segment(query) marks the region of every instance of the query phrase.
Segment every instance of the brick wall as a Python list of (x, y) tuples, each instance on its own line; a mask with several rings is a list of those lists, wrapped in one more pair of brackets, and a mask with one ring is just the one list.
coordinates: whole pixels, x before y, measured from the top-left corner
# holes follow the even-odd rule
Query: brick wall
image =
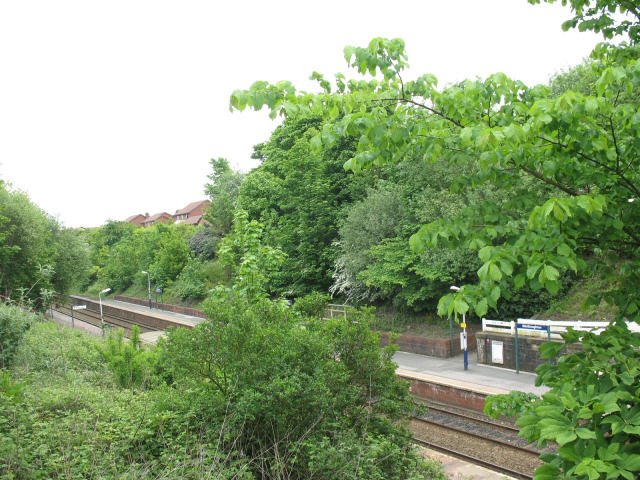
[[(477, 358), (478, 363), (487, 365), (491, 365), (516, 370), (515, 337), (508, 334), (503, 334), (492, 332), (476, 332)], [(518, 339), (518, 356), (519, 370), (529, 372), (535, 372), (536, 367), (547, 361), (540, 358), (539, 350), (540, 346), (548, 341), (546, 338), (520, 335)], [(503, 363), (501, 364), (492, 362), (492, 342), (502, 342), (503, 348)], [(572, 345), (562, 353), (579, 350), (579, 346)]]
[[(430, 338), (418, 335), (404, 334), (399, 335), (395, 342), (401, 351), (414, 353), (442, 358), (447, 358), (461, 353), (459, 335), (456, 331), (453, 341), (453, 353), (451, 350), (451, 343), (449, 338)], [(476, 342), (475, 332), (468, 330), (467, 335), (467, 343), (469, 351), (475, 350)], [(381, 343), (386, 346), (389, 342), (389, 334), (386, 332), (381, 332)]]
[[(193, 308), (177, 305), (175, 305), (157, 302), (152, 302), (153, 308), (192, 316), (200, 318), (206, 318), (203, 312)], [(148, 299), (142, 299), (120, 295), (116, 295), (112, 298), (115, 300), (144, 306), (148, 306)]]
[[(143, 332), (157, 330), (161, 330), (178, 325), (190, 328), (188, 325), (178, 324), (169, 320), (157, 317), (140, 312), (129, 310), (125, 310), (108, 305), (103, 304), (102, 309), (106, 324), (113, 323), (109, 317), (114, 317), (118, 319), (124, 320), (129, 323), (135, 324), (140, 326)], [(83, 297), (70, 296), (70, 306), (73, 305), (83, 304), (87, 306), (87, 310), (97, 314), (100, 310), (98, 301), (93, 300)]]
[(464, 390), (454, 386), (432, 382), (428, 382), (400, 376), (410, 382), (410, 392), (416, 397), (427, 400), (431, 400), (450, 405), (454, 405), (476, 411), (483, 412), (487, 395), (471, 390)]

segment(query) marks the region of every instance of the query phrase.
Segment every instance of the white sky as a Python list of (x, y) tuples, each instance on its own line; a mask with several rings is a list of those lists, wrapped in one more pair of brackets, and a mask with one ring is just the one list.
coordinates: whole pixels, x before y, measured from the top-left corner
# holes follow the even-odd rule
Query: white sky
[(237, 168), (245, 171), (256, 165), (250, 158), (253, 145), (266, 140), (276, 124), (263, 112), (229, 113), (228, 100), (233, 89), (248, 88), (255, 80), (291, 80), (299, 87), (310, 88), (307, 79), (314, 69), (331, 78), (337, 71), (347, 71), (342, 52), (344, 45), (364, 46), (375, 36), (404, 38), (412, 69), (406, 78), (429, 72), (439, 77), (440, 85), (501, 71), (528, 84), (546, 82), (553, 73), (580, 62), (600, 39), (591, 33), (561, 32), (560, 24), (571, 13), (558, 5), (529, 5), (526, 0), (463, 0), (327, 1), (317, 2), (288, 1), (102, 0), (0, 0), (0, 178), (28, 193), (33, 201), (68, 227), (97, 226), (109, 219), (123, 219), (136, 213), (172, 212), (202, 198), (210, 158), (224, 156)]

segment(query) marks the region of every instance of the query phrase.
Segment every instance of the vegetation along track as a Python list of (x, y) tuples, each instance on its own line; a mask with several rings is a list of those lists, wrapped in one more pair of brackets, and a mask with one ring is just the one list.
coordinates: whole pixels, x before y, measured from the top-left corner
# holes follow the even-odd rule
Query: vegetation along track
[(519, 429), (511, 424), (492, 420), (476, 412), (433, 402), (425, 402), (429, 410), (423, 415), (414, 417), (411, 421), (411, 427), (416, 443), (518, 479), (532, 479), (535, 468), (543, 463), (538, 457), (541, 452), (516, 435)]

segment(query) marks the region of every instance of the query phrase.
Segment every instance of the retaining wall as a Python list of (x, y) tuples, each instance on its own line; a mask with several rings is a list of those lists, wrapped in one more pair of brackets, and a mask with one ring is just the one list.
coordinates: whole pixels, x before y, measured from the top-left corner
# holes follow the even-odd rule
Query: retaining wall
[[(503, 334), (495, 332), (476, 332), (477, 358), (478, 363), (516, 370), (515, 337), (509, 334)], [(518, 360), (519, 370), (533, 373), (538, 366), (548, 360), (541, 359), (539, 351), (540, 346), (548, 341), (547, 338), (521, 335), (518, 338)], [(493, 357), (493, 347), (498, 348), (497, 342), (502, 342), (502, 363), (495, 363), (492, 361)], [(562, 353), (575, 352), (581, 348), (577, 345), (572, 345), (564, 349)]]
[[(459, 336), (459, 332), (455, 332), (453, 340), (453, 346), (449, 338), (430, 338), (418, 335), (404, 334), (399, 335), (395, 342), (401, 351), (443, 358), (448, 358), (460, 354), (461, 352)], [(469, 351), (473, 351), (476, 347), (476, 332), (469, 330), (467, 332), (467, 343)], [(388, 345), (390, 334), (386, 332), (381, 332), (381, 341), (383, 345)]]
[[(202, 311), (189, 307), (182, 306), (157, 302), (152, 302), (153, 308), (192, 316), (202, 318), (206, 318), (205, 315)], [(145, 306), (148, 306), (148, 300), (120, 295), (112, 296), (114, 300)]]

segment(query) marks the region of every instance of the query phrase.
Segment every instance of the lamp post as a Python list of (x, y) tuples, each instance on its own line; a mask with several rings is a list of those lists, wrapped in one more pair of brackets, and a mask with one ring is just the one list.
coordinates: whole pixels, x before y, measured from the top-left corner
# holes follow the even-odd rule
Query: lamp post
[[(464, 370), (468, 370), (468, 359), (467, 340), (466, 321), (466, 317), (463, 312), (461, 326), (463, 329), (461, 340), (461, 345), (463, 352), (463, 356)], [(450, 289), (454, 291), (459, 292), (461, 288), (456, 286), (451, 286)]]
[(112, 290), (109, 288), (105, 288), (99, 292), (99, 304), (100, 312), (101, 324), (102, 334), (104, 337), (105, 331), (105, 325), (103, 315), (103, 313), (101, 295), (109, 292)]
[(140, 273), (146, 274), (148, 279), (148, 301), (149, 307), (151, 310), (152, 306), (152, 298), (150, 284), (150, 275), (148, 271), (143, 271)]

